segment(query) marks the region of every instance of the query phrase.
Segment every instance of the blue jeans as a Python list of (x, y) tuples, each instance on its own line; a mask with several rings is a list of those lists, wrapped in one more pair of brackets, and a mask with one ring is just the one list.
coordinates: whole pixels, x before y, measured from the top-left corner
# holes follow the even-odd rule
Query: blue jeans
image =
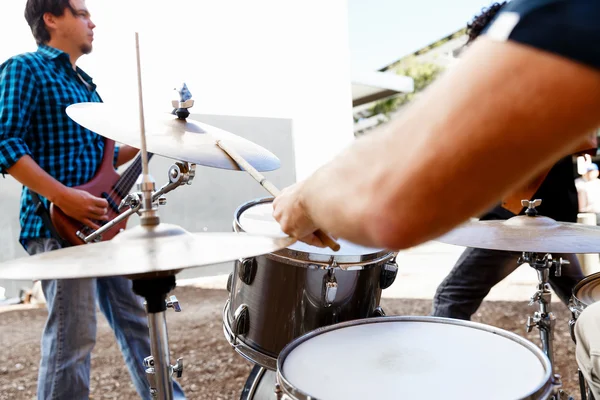
[[(462, 254), (452, 270), (438, 287), (433, 302), (432, 316), (435, 316), (469, 320), (478, 308), (491, 289), (495, 285), (511, 273), (518, 267), (517, 261), (521, 253), (471, 248), (467, 248)], [(574, 286), (584, 277), (575, 254), (553, 254), (554, 257), (561, 257), (570, 261), (570, 265), (563, 265), (560, 277), (555, 277), (553, 273), (550, 274), (550, 285), (564, 304), (568, 304)], [(537, 290), (532, 284), (531, 295)], [(527, 302), (529, 298), (513, 300)], [(538, 273), (531, 267), (531, 274)]]
[[(114, 332), (136, 389), (140, 397), (145, 400), (152, 400), (143, 362), (144, 358), (151, 355), (147, 315), (143, 306), (143, 299), (132, 292), (132, 281), (122, 277), (109, 277), (93, 279), (70, 279), (42, 281), (42, 286), (47, 303), (48, 315), (41, 342), (41, 360), (38, 378), (38, 399), (55, 399), (76, 400), (89, 398), (90, 367), (91, 353), (96, 341), (96, 302), (107, 319)], [(32, 255), (61, 248), (55, 239), (34, 239), (27, 242), (27, 252)], [(174, 399), (186, 399), (179, 384), (174, 381)]]

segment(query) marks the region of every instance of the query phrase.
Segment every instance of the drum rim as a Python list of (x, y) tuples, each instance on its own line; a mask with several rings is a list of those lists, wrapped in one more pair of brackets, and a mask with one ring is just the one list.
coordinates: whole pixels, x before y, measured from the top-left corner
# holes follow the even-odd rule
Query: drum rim
[[(336, 254), (330, 255), (313, 253), (287, 248), (269, 254), (274, 257), (284, 259), (288, 262), (292, 260), (296, 262), (300, 265), (313, 263), (324, 267), (331, 266), (333, 263), (338, 264), (367, 263), (371, 264), (380, 262), (394, 257), (394, 252), (383, 249), (377, 252), (360, 255), (342, 255)], [(234, 232), (246, 232), (239, 222), (239, 218), (242, 213), (252, 207), (260, 204), (272, 202), (274, 197), (263, 197), (254, 199), (240, 205), (235, 211), (234, 215), (233, 228)]]
[(287, 345), (281, 351), (277, 360), (277, 381), (285, 394), (289, 395), (298, 400), (319, 400), (319, 399), (306, 393), (292, 385), (283, 374), (283, 368), (285, 360), (292, 351), (301, 344), (312, 338), (321, 334), (348, 327), (366, 324), (393, 322), (401, 321), (412, 322), (441, 323), (468, 327), (485, 331), (512, 340), (531, 351), (541, 362), (545, 370), (541, 385), (537, 389), (518, 400), (538, 400), (548, 398), (540, 396), (548, 396), (553, 392), (552, 367), (548, 358), (539, 347), (526, 339), (514, 333), (492, 326), (476, 322), (437, 317), (425, 316), (382, 316), (350, 321), (339, 323), (316, 329), (295, 339)]
[(580, 281), (573, 287), (572, 292), (572, 296), (576, 304), (583, 306), (583, 308), (587, 307), (592, 304), (588, 304), (578, 297), (577, 298), (577, 293), (584, 287), (591, 282), (598, 280), (600, 280), (600, 272), (597, 272), (587, 276)]

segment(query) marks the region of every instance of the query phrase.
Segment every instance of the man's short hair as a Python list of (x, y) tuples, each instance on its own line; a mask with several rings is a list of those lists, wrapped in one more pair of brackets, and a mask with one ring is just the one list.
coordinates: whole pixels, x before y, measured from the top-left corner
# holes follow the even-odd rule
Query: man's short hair
[(27, 0), (24, 15), (27, 22), (38, 45), (47, 43), (50, 39), (50, 35), (45, 24), (43, 17), (46, 12), (56, 16), (62, 16), (67, 8), (74, 13), (74, 11), (70, 3), (70, 0)]

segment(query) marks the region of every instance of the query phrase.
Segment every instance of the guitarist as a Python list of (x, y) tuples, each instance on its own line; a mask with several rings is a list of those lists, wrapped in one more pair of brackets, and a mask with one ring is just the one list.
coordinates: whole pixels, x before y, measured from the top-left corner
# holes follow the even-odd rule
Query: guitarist
[[(469, 320), (493, 286), (510, 274), (517, 268), (518, 253), (474, 248), (467, 248), (461, 255), (453, 269), (438, 287), (433, 300), (432, 316)], [(480, 220), (504, 220), (525, 212), (520, 200), (527, 199), (542, 199), (542, 204), (536, 208), (541, 215), (565, 222), (577, 222), (578, 204), (574, 178), (574, 169), (572, 155), (562, 159), (551, 168), (533, 179), (523, 187), (515, 191), (494, 208), (481, 216)], [(584, 276), (575, 255), (556, 254), (571, 262), (563, 268), (561, 277), (550, 276), (551, 285), (564, 304), (568, 303), (573, 288)], [(468, 44), (475, 40), (496, 14), (507, 2), (492, 5), (468, 25)], [(595, 134), (582, 144), (580, 150), (589, 150), (595, 155), (597, 146)]]
[[(24, 185), (20, 213), (21, 230), (19, 240), (30, 255), (57, 249), (62, 246), (36, 212), (31, 192), (40, 193), (46, 207), (51, 201), (68, 215), (94, 229), (99, 228), (93, 221), (107, 220), (108, 201), (72, 187), (84, 184), (94, 176), (102, 160), (105, 142), (101, 137), (73, 122), (64, 112), (68, 105), (80, 102), (99, 102), (100, 98), (91, 77), (75, 65), (79, 57), (92, 51), (94, 25), (84, 0), (27, 0), (25, 16), (38, 46), (37, 51), (14, 56), (0, 65), (0, 174), (8, 173)], [(43, 292), (47, 300), (48, 318), (43, 332), (37, 394), (39, 399), (89, 399), (89, 390), (91, 353), (96, 339), (96, 302), (107, 317), (121, 348), (134, 384), (141, 398), (151, 398), (143, 364), (143, 358), (151, 354), (146, 314), (141, 299), (134, 294), (129, 280), (122, 277), (75, 279), (42, 281)], [(119, 166), (134, 157), (139, 150), (124, 145), (114, 154), (115, 166)], [(175, 383), (175, 398), (184, 398), (181, 388)]]

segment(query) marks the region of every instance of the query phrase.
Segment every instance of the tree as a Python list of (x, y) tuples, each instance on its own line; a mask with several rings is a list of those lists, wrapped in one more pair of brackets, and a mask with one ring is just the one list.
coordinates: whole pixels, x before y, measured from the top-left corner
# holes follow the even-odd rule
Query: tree
[(387, 116), (391, 113), (395, 111), (400, 107), (412, 101), (416, 95), (432, 83), (440, 74), (444, 69), (440, 66), (433, 63), (421, 62), (415, 56), (411, 56), (404, 59), (391, 69), (397, 74), (411, 77), (414, 81), (414, 92), (400, 95), (377, 102), (369, 110), (371, 115), (383, 114)]

